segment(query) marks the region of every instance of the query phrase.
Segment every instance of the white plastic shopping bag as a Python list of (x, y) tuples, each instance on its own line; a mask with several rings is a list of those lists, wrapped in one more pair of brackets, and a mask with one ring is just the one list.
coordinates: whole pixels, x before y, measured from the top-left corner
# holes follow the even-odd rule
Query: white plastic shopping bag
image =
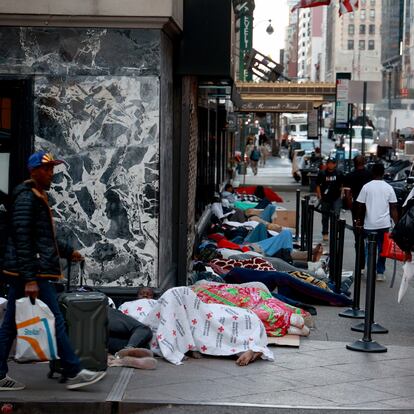
[(0, 298), (0, 325), (2, 324), (6, 310), (8, 301), (5, 298), (1, 297)]
[(400, 303), (408, 288), (409, 282), (413, 277), (414, 275), (414, 262), (405, 262), (403, 266), (403, 274), (398, 294), (398, 303)]
[(15, 317), (17, 332), (17, 338), (15, 359), (20, 362), (35, 361), (45, 361), (57, 359), (57, 352), (55, 330), (55, 319), (53, 314), (47, 305), (40, 300), (36, 299), (33, 305), (29, 297), (25, 297), (16, 301), (16, 313)]

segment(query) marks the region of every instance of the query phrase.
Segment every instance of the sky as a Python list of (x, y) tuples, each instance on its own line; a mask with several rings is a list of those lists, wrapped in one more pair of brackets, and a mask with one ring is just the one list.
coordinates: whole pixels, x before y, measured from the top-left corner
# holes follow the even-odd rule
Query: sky
[[(287, 24), (288, 24), (289, 12), (287, 4), (287, 0), (255, 0), (254, 20), (253, 45), (254, 48), (265, 55), (270, 57), (277, 62), (279, 62), (279, 50), (284, 48), (285, 33)], [(270, 35), (266, 32), (269, 19), (271, 19), (274, 30), (274, 34)]]

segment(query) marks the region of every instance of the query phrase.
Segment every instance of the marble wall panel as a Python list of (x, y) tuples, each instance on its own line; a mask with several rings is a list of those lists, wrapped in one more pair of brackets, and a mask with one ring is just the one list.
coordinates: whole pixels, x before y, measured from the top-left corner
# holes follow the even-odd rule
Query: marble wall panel
[(142, 284), (158, 285), (159, 183), (159, 146), (160, 82), (157, 76), (130, 77), (126, 76), (38, 76), (35, 80), (35, 148), (51, 150), (64, 159), (67, 163), (58, 167), (51, 193), (51, 197), (60, 235), (76, 245), (87, 257), (87, 279), (89, 283), (117, 286), (135, 286)]
[(15, 74), (72, 75), (118, 75), (139, 76), (160, 75), (160, 31), (149, 29), (104, 29), (68, 28), (12, 27), (0, 27), (0, 73)]

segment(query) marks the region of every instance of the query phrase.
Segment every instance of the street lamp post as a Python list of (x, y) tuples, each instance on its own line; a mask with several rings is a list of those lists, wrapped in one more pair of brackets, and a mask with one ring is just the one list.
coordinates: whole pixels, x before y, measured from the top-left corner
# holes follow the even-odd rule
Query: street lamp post
[(271, 19), (265, 20), (267, 19), (257, 22), (253, 27), (253, 29), (256, 29), (261, 23), (268, 22), (268, 25), (266, 29), (266, 33), (269, 35), (272, 35), (274, 33), (274, 29), (272, 25), (272, 21)]
[(387, 72), (388, 80), (387, 78), (388, 84), (388, 108), (391, 112), (392, 106), (391, 100), (392, 94), (391, 90), (392, 86), (392, 69), (388, 67)]

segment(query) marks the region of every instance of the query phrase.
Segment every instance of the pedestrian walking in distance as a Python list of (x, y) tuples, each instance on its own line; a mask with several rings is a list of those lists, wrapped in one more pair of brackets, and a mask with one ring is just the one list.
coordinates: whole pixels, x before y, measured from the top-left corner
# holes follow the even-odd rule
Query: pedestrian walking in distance
[(333, 211), (339, 216), (342, 202), (341, 198), (341, 194), (344, 177), (342, 173), (336, 169), (336, 159), (329, 158), (327, 161), (325, 170), (319, 172), (316, 181), (316, 193), (319, 200), (320, 200), (322, 213), (322, 235), (324, 241), (328, 241), (330, 212)]
[(254, 175), (257, 175), (258, 171), (258, 163), (261, 157), (260, 152), (257, 147), (258, 146), (254, 146), (254, 148), (251, 153), (250, 156), (250, 164)]
[(259, 133), (259, 148), (261, 156), (260, 159), (260, 166), (265, 166), (268, 155), (268, 139), (265, 133), (263, 131), (260, 135)]
[(0, 391), (13, 391), (25, 389), (25, 385), (13, 379), (7, 375), (8, 370), (7, 361), (11, 347), (16, 336), (15, 312), (17, 299), (28, 296), (34, 299), (39, 298), (48, 306), (54, 315), (57, 345), (64, 376), (68, 378), (67, 389), (77, 389), (97, 382), (105, 376), (105, 372), (94, 372), (81, 368), (79, 360), (73, 350), (66, 332), (64, 319), (58, 304), (56, 291), (51, 281), (62, 278), (59, 257), (63, 257), (73, 261), (83, 261), (82, 255), (71, 247), (56, 239), (53, 219), (48, 203), (47, 192), (50, 188), (55, 166), (64, 161), (54, 159), (53, 155), (40, 150), (29, 157), (28, 166), (31, 178), (16, 187), (13, 193), (11, 206), (9, 235), (6, 245), (3, 272), (10, 286), (8, 296), (8, 303), (3, 323), (0, 329)]

